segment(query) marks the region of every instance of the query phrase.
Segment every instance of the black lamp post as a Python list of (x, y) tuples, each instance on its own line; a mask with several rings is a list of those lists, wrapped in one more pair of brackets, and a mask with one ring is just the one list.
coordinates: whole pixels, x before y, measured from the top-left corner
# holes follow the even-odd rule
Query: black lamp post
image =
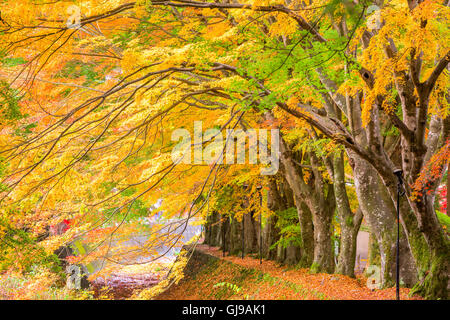
[(244, 249), (245, 244), (244, 233), (244, 225), (245, 227), (244, 218), (244, 214), (242, 217), (242, 230), (241, 234), (242, 248), (241, 257), (243, 260), (244, 256), (244, 251), (245, 247)]
[[(244, 213), (242, 216), (242, 230), (241, 234), (242, 246), (242, 251), (241, 256), (242, 254), (242, 260), (244, 257), (245, 248), (244, 229), (245, 224), (244, 221)], [(244, 192), (248, 187), (248, 184), (243, 184), (243, 188)], [(245, 204), (244, 202), (244, 206), (245, 208)]]
[(403, 185), (403, 181), (402, 174), (404, 172), (400, 169), (398, 169), (394, 171), (394, 173), (397, 177), (398, 182), (397, 187), (397, 228), (396, 261), (396, 299), (400, 301), (400, 244), (399, 240), (400, 236), (400, 198), (403, 194), (404, 195)]
[(260, 185), (258, 185), (257, 188), (259, 194), (260, 200), (260, 218), (259, 216), (260, 224), (260, 243), (259, 248), (260, 264), (262, 264), (262, 196), (261, 192), (262, 186)]
[(222, 237), (223, 253), (223, 257), (225, 257), (225, 219), (223, 216), (221, 220), (222, 224)]

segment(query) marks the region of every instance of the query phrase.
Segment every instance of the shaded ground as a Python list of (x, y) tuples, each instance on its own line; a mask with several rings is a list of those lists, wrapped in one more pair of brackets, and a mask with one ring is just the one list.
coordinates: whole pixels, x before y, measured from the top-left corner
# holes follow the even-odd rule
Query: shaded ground
[[(340, 275), (320, 274), (310, 274), (308, 269), (296, 269), (280, 266), (272, 261), (265, 261), (260, 265), (259, 260), (249, 257), (242, 258), (233, 256), (222, 257), (222, 252), (217, 248), (199, 244), (186, 269), (186, 276), (178, 285), (174, 285), (156, 299), (162, 300), (189, 299), (197, 300), (208, 299), (266, 299), (270, 300), (279, 299), (314, 300), (321, 299), (344, 300), (368, 300), (395, 299), (395, 288), (386, 289), (373, 291), (366, 287), (366, 278), (360, 275), (355, 279)], [(418, 297), (408, 298), (409, 289), (401, 287), (401, 299), (421, 299)]]

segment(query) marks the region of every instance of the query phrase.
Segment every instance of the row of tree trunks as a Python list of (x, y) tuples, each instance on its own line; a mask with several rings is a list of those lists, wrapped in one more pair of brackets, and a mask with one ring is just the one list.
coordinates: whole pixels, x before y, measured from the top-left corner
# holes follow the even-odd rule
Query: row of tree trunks
[[(333, 178), (335, 182), (328, 195), (334, 198), (327, 201), (332, 205), (315, 209), (316, 215), (312, 214), (301, 192), (296, 198), (294, 193), (287, 180), (293, 173), (285, 174), (283, 169), (283, 176), (278, 178), (279, 182), (274, 178), (269, 181), (268, 205), (273, 212), (285, 210), (290, 207), (296, 206), (301, 230), (301, 247), (290, 245), (284, 248), (280, 245), (274, 245), (280, 238), (276, 215), (268, 216), (263, 233), (263, 258), (275, 260), (281, 263), (310, 268), (314, 271), (333, 273), (334, 272), (354, 277), (354, 273), (356, 257), (356, 240), (363, 214), (377, 243), (379, 260), (371, 262), (381, 266), (381, 280), (383, 286), (393, 285), (395, 274), (395, 208), (393, 204), (388, 206), (390, 199), (383, 194), (381, 181), (371, 167), (352, 159), (351, 163), (355, 172), (355, 187), (362, 204), (355, 214), (351, 212), (345, 190), (343, 160), (341, 155), (333, 160), (334, 166)], [(229, 254), (238, 255), (242, 254), (242, 230), (244, 227), (244, 254), (259, 253), (259, 219), (250, 214), (244, 215), (243, 222), (234, 218), (224, 217), (213, 211), (209, 217), (205, 235), (205, 243), (215, 246), (219, 246)], [(400, 252), (402, 264), (401, 279), (409, 287), (417, 281), (415, 266), (407, 241), (403, 238)], [(335, 208), (332, 200), (336, 200), (336, 207), (341, 229), (340, 247), (336, 266), (334, 266), (334, 252), (331, 240), (331, 221)], [(226, 240), (224, 246), (222, 238)], [(358, 183), (363, 180), (367, 183)]]
[[(274, 179), (270, 183), (270, 207), (272, 211), (282, 211), (292, 207), (297, 208), (298, 222), (301, 230), (300, 237), (301, 249), (289, 244), (284, 248), (279, 246), (275, 249), (273, 245), (279, 238), (279, 230), (276, 230), (276, 218), (272, 218), (266, 225), (266, 229), (264, 233), (264, 256), (274, 258), (278, 261), (290, 264), (298, 264), (302, 267), (310, 268), (314, 272), (320, 272), (335, 273), (334, 249), (332, 239), (332, 220), (336, 207), (337, 199), (343, 233), (341, 251), (338, 264), (338, 272), (345, 275), (354, 276), (354, 270), (356, 250), (356, 237), (362, 217), (354, 218), (351, 212), (345, 186), (343, 163), (343, 154), (331, 164), (331, 175), (336, 177), (336, 184), (324, 183), (322, 175), (318, 170), (320, 159), (309, 153), (309, 159), (313, 168), (313, 176), (307, 184), (304, 179), (300, 169), (295, 165), (303, 159), (296, 159), (286, 143), (282, 139), (280, 147), (281, 152), (282, 174), (278, 185)], [(259, 231), (251, 215), (246, 215), (244, 219), (244, 239), (245, 253), (254, 252), (258, 249), (258, 237)], [(234, 240), (236, 237), (230, 234), (229, 238), (228, 252), (235, 254), (243, 248)]]
[[(242, 255), (242, 226), (244, 226), (244, 254), (259, 254), (259, 221), (249, 214), (244, 215), (244, 224), (236, 219), (221, 216), (217, 212), (213, 212), (208, 216), (205, 231), (205, 238), (204, 243), (213, 246), (218, 246), (228, 254), (233, 255)], [(312, 263), (312, 253), (306, 254), (307, 251), (300, 247), (293, 244), (289, 244), (285, 246), (276, 243), (280, 238), (280, 234), (277, 225), (278, 216), (272, 214), (265, 223), (262, 236), (263, 240), (262, 254), (264, 259), (274, 260), (282, 264), (291, 265), (298, 265), (304, 267), (310, 267)], [(271, 189), (269, 199), (274, 198), (279, 199), (274, 201), (272, 199), (271, 210), (275, 211), (287, 209), (286, 204), (290, 201), (285, 201), (277, 189)], [(314, 250), (314, 237), (312, 234), (310, 239), (306, 242), (313, 246), (312, 251)], [(307, 207), (303, 204), (303, 210), (311, 216)], [(331, 237), (331, 231), (322, 238)], [(317, 250), (318, 254), (324, 254), (322, 250)], [(330, 238), (323, 240), (331, 243)], [(333, 259), (333, 255), (330, 257), (323, 257), (329, 259)], [(327, 248), (331, 251), (331, 248)]]
[[(215, 211), (208, 216), (205, 232), (205, 243), (212, 246), (218, 246), (228, 254), (241, 256), (242, 252), (242, 221), (221, 216)], [(267, 218), (263, 231), (263, 242), (262, 253), (264, 259), (273, 260), (285, 265), (295, 265), (304, 267), (305, 255), (304, 247), (289, 245), (285, 247), (276, 244), (280, 238), (280, 231), (277, 225), (278, 217), (275, 213)], [(352, 220), (345, 220), (348, 228), (344, 229), (341, 222), (341, 237), (339, 254), (335, 272), (352, 276), (354, 272), (356, 257), (356, 240), (362, 218), (362, 211), (360, 209)], [(401, 265), (401, 279), (405, 285), (410, 287), (416, 283), (417, 279), (415, 271), (415, 264), (410, 253), (407, 239), (403, 237), (401, 243), (400, 255)], [(245, 254), (259, 254), (259, 228), (259, 221), (249, 215), (245, 215), (245, 221), (248, 221), (246, 232), (251, 234), (244, 239)], [(268, 206), (273, 211), (284, 210), (291, 201), (285, 199), (286, 195), (281, 193), (274, 179), (270, 184), (268, 196)], [(368, 265), (383, 265), (379, 247), (378, 240), (375, 234), (371, 233)], [(390, 278), (395, 277), (395, 263), (390, 263), (387, 273)], [(391, 245), (388, 256), (395, 257), (395, 246)], [(301, 208), (308, 213), (308, 207), (304, 203)], [(312, 259), (311, 263), (305, 267), (311, 267)], [(225, 247), (222, 240), (225, 239)], [(380, 278), (383, 279), (383, 273)]]
[[(353, 172), (355, 187), (360, 206), (356, 213), (351, 212), (345, 184), (344, 153), (336, 155), (331, 159), (321, 159), (312, 154), (307, 155), (313, 173), (308, 182), (304, 181), (301, 164), (303, 160), (290, 150), (289, 145), (281, 138), (280, 145), (281, 176), (278, 184), (275, 179), (270, 182), (270, 195), (273, 199), (270, 205), (273, 211), (282, 210), (296, 206), (301, 233), (301, 248), (285, 248), (272, 246), (279, 238), (275, 217), (267, 223), (264, 233), (264, 256), (283, 262), (295, 263), (299, 261), (301, 267), (307, 267), (316, 272), (338, 273), (354, 277), (356, 246), (356, 240), (363, 215), (376, 240), (379, 250), (382, 287), (394, 285), (395, 267), (396, 209), (390, 194), (374, 168), (351, 149), (346, 150)], [(412, 276), (417, 274), (409, 247), (403, 241), (401, 247), (401, 258), (403, 262), (402, 279), (405, 284), (411, 285), (416, 277)], [(252, 217), (248, 215), (244, 220), (246, 253), (255, 252), (258, 248), (258, 232)], [(332, 220), (336, 210), (341, 229), (340, 249), (336, 267), (334, 261), (334, 253), (332, 241)], [(368, 139), (361, 126), (360, 117), (356, 116), (352, 124), (352, 131), (359, 132), (354, 138), (362, 145), (368, 145)], [(321, 164), (325, 164), (332, 179), (332, 184), (324, 182), (322, 175), (317, 169)], [(361, 109), (353, 105), (355, 101), (346, 101), (354, 113), (359, 113)], [(228, 252), (238, 252), (234, 248), (240, 245), (235, 241), (236, 245), (230, 244)], [(266, 113), (266, 119), (274, 120), (272, 113)], [(407, 236), (412, 232), (405, 230)]]
[[(242, 255), (242, 245), (244, 245), (244, 255), (251, 254), (259, 254), (260, 246), (260, 228), (259, 217), (254, 218), (253, 214), (244, 214), (243, 221), (232, 218), (222, 216), (216, 212), (212, 212), (208, 217), (205, 229), (205, 238), (204, 243), (213, 246), (218, 246), (228, 254), (235, 255)], [(277, 243), (280, 238), (280, 231), (277, 225), (278, 218), (276, 214), (268, 217), (262, 232), (262, 257), (265, 259), (273, 260), (286, 265), (296, 265), (300, 262), (303, 251), (300, 247), (291, 244), (284, 247)], [(273, 179), (270, 184), (268, 199), (269, 207), (273, 211), (285, 210), (294, 204), (291, 191), (287, 186), (282, 191)], [(241, 238), (244, 234), (244, 239)]]
[(245, 214), (243, 217), (243, 221), (229, 216), (223, 216), (214, 211), (207, 217), (207, 224), (205, 228), (205, 244), (213, 246), (218, 246), (227, 253), (233, 255), (238, 255), (242, 254), (243, 246), (244, 244), (244, 254), (255, 253), (259, 253), (259, 221), (250, 214)]
[(221, 245), (220, 240), (221, 242), (220, 231), (221, 231), (220, 224), (219, 214), (217, 211), (213, 211), (207, 218), (208, 219), (207, 224), (205, 230), (205, 243), (209, 244), (212, 246), (219, 246)]
[[(292, 207), (295, 206), (294, 195), (287, 183), (282, 179), (283, 183), (277, 184), (275, 179), (271, 179), (269, 186), (268, 201), (270, 209), (274, 212), (283, 211)], [(286, 247), (279, 244), (276, 248), (276, 257), (274, 258), (277, 262), (288, 265), (298, 265), (301, 260), (307, 253), (304, 248), (289, 243)], [(277, 233), (276, 241), (280, 240), (280, 235)], [(273, 219), (276, 221), (276, 214)], [(276, 232), (280, 232), (277, 228)], [(270, 244), (267, 240), (266, 244)], [(302, 240), (303, 236), (301, 236)]]

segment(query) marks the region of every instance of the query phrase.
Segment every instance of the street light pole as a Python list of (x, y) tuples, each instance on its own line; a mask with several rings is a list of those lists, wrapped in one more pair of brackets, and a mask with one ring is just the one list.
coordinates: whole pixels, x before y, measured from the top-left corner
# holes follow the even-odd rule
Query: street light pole
[[(245, 240), (244, 236), (245, 234), (244, 230), (245, 226), (244, 217), (244, 212), (242, 215), (242, 230), (241, 234), (242, 244), (242, 254), (241, 252), (242, 259), (244, 258), (245, 246)], [(246, 188), (247, 190), (248, 184), (243, 184), (243, 189), (245, 192)], [(244, 202), (244, 206), (245, 208), (245, 204)]]
[(222, 224), (222, 237), (223, 253), (223, 257), (225, 257), (225, 226), (224, 219), (223, 216), (221, 220)]
[(256, 187), (258, 188), (257, 189), (259, 194), (260, 200), (260, 213), (259, 217), (260, 223), (260, 243), (259, 248), (260, 253), (259, 251), (260, 258), (260, 264), (262, 264), (262, 196), (261, 191), (262, 187), (260, 185)]
[(402, 175), (403, 171), (400, 169), (398, 169), (394, 171), (394, 173), (397, 177), (398, 182), (397, 187), (397, 232), (396, 255), (396, 300), (400, 300), (400, 244), (399, 240), (400, 236), (400, 197), (404, 194), (403, 189), (403, 180)]
[(241, 234), (242, 242), (242, 254), (241, 252), (242, 257), (241, 257), (243, 260), (244, 256), (245, 245), (244, 232), (244, 225), (245, 227), (244, 218), (244, 214), (242, 217), (242, 230)]

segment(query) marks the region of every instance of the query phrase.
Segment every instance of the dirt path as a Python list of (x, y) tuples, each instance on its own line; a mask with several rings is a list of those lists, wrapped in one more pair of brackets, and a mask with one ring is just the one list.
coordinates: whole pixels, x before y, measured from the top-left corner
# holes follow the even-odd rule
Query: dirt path
[[(197, 266), (201, 268), (195, 276), (188, 276), (178, 285), (172, 287), (158, 298), (163, 299), (237, 299), (241, 298), (260, 299), (321, 299), (344, 300), (376, 300), (395, 299), (395, 288), (379, 290), (372, 290), (366, 287), (367, 279), (360, 275), (355, 279), (346, 276), (325, 274), (310, 274), (308, 269), (290, 269), (285, 266), (279, 266), (276, 262), (263, 260), (262, 265), (259, 264), (259, 260), (247, 256), (243, 259), (235, 256), (228, 256), (222, 257), (222, 252), (219, 248), (202, 245), (198, 245), (197, 250), (204, 254), (220, 258), (213, 266)], [(237, 286), (236, 292), (230, 292), (220, 291), (217, 284), (226, 282)], [(401, 287), (401, 299), (420, 299), (420, 297), (408, 297), (409, 289)]]

